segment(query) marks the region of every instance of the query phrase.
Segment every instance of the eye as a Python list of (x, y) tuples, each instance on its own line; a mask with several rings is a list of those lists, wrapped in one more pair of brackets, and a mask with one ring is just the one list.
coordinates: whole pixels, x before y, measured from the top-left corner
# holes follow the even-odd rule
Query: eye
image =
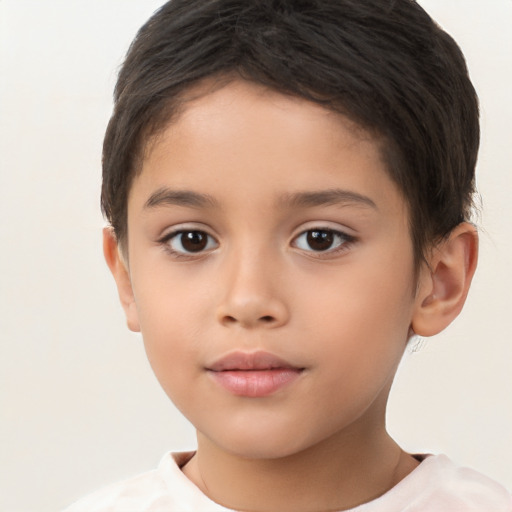
[(190, 254), (199, 253), (216, 248), (218, 244), (215, 239), (204, 231), (194, 230), (182, 230), (171, 234), (162, 240), (174, 253), (181, 254)]
[(329, 229), (310, 229), (300, 234), (294, 241), (294, 245), (301, 250), (319, 252), (333, 251), (354, 240), (352, 237), (341, 232)]

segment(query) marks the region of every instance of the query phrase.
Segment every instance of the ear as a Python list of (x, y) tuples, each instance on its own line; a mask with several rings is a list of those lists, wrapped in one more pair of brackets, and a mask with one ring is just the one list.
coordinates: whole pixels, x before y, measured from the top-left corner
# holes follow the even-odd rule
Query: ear
[(451, 232), (449, 236), (433, 249), (426, 263), (421, 270), (419, 280), (415, 309), (411, 326), (416, 334), (426, 337), (437, 334), (447, 327), (459, 314), (465, 302), (476, 267), (478, 256), (478, 235), (475, 227), (465, 221), (459, 225)]
[(128, 267), (123, 257), (113, 230), (110, 226), (103, 229), (103, 249), (106, 262), (116, 282), (121, 303), (125, 313), (129, 329), (135, 332), (140, 332), (140, 328), (137, 309), (131, 283)]

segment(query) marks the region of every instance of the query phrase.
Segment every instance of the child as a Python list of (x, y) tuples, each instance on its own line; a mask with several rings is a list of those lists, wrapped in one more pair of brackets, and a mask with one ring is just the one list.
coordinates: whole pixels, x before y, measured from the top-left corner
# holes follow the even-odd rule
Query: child
[(157, 470), (110, 487), (73, 505), (68, 511), (286, 511), (431, 512), (512, 511), (511, 497), (500, 485), (469, 469), (459, 468), (445, 456), (406, 454), (385, 431), (386, 402), (399, 361), (411, 336), (432, 336), (447, 327), (462, 309), (477, 262), (477, 232), (469, 221), (479, 138), (477, 99), (457, 44), (412, 0), (174, 0), (164, 5), (139, 32), (122, 67), (115, 92), (115, 108), (104, 142), (102, 206), (110, 225), (104, 232), (105, 258), (115, 278), (130, 330), (141, 331), (150, 363), (165, 392), (197, 429), (198, 451), (166, 455)]

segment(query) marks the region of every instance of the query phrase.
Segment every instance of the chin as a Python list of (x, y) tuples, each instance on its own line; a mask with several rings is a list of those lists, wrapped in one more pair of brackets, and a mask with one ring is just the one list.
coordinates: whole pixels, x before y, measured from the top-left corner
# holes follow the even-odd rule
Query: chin
[(228, 425), (218, 432), (208, 432), (206, 436), (225, 452), (245, 459), (279, 459), (289, 457), (303, 451), (316, 444), (322, 440), (312, 438), (310, 430), (302, 432), (296, 426), (282, 425), (277, 422), (269, 423), (252, 421), (248, 424)]

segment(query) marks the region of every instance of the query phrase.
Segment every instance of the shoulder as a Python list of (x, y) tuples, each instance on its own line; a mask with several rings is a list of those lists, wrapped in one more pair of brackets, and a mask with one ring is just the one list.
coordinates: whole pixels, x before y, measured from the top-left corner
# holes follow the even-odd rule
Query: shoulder
[(486, 476), (470, 468), (458, 466), (447, 457), (443, 455), (429, 457), (425, 460), (431, 467), (432, 495), (441, 502), (451, 500), (463, 510), (478, 511), (512, 512), (512, 499), (510, 494), (503, 486)]
[(153, 502), (158, 501), (165, 492), (165, 484), (159, 476), (157, 470), (153, 470), (111, 485), (105, 487), (81, 499), (69, 507), (63, 512), (104, 512), (136, 511), (154, 510), (146, 506)]
[(180, 467), (192, 456), (193, 452), (169, 453), (165, 455), (156, 469), (106, 487), (87, 496), (67, 508), (64, 512), (178, 512), (195, 511), (222, 512), (226, 510), (210, 500), (182, 474)]
[[(509, 492), (495, 481), (472, 469), (458, 466), (445, 455), (425, 456), (419, 466), (386, 495), (379, 499), (383, 505), (392, 504), (395, 510), (405, 510), (412, 512), (512, 512), (512, 498)], [(379, 510), (387, 510), (387, 507)]]

